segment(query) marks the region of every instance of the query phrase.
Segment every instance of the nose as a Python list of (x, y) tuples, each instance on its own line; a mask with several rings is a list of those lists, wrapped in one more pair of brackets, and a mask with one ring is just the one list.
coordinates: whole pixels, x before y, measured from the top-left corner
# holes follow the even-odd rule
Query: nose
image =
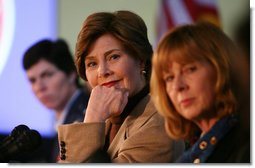
[(110, 69), (108, 64), (106, 63), (101, 63), (98, 68), (98, 77), (100, 78), (104, 78), (109, 76), (113, 73), (112, 72)]
[(174, 80), (173, 88), (174, 90), (179, 92), (185, 90), (188, 86), (186, 83), (186, 82), (183, 76), (180, 76), (176, 77), (176, 80)]

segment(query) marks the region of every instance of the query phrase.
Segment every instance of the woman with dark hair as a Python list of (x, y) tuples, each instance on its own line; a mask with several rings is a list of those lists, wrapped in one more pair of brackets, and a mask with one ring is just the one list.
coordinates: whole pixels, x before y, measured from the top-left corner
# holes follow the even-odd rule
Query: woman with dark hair
[[(140, 162), (146, 163), (151, 162), (174, 162), (177, 157), (183, 152), (184, 144), (182, 141), (174, 141), (168, 137), (164, 129), (164, 120), (157, 112), (150, 98), (149, 91), (149, 82), (151, 70), (151, 66), (152, 48), (147, 37), (147, 29), (143, 20), (137, 15), (128, 11), (118, 11), (113, 13), (103, 12), (95, 13), (89, 16), (85, 21), (79, 34), (76, 46), (76, 67), (80, 76), (90, 84), (92, 89), (85, 117), (83, 123), (72, 124), (59, 126), (58, 130), (61, 147), (61, 163), (66, 162), (113, 162), (117, 163)], [(108, 154), (109, 160), (104, 160)]]
[[(85, 91), (82, 86), (79, 82), (79, 77), (76, 70), (74, 62), (73, 57), (69, 49), (67, 42), (62, 39), (58, 39), (55, 41), (48, 39), (44, 39), (35, 43), (27, 49), (25, 53), (22, 61), (23, 67), (26, 72), (27, 77), (31, 85), (31, 89), (36, 97), (45, 107), (54, 111), (56, 116), (55, 127), (62, 124), (67, 124), (79, 121), (83, 121), (84, 115), (84, 111), (87, 105), (89, 97), (89, 92)], [(45, 150), (51, 154), (46, 156), (45, 162), (51, 162), (55, 163), (58, 159), (59, 147), (58, 141), (57, 130), (53, 138), (53, 143), (50, 147), (46, 146), (47, 147), (42, 146), (42, 151)], [(39, 151), (40, 155), (45, 152), (40, 152)]]
[(165, 127), (170, 137), (174, 139), (194, 139), (197, 133), (200, 133), (199, 138), (178, 160), (177, 162), (199, 163), (206, 162), (213, 162), (217, 163), (230, 162), (250, 162), (250, 156), (249, 132), (245, 132), (239, 122), (238, 109), (238, 104), (236, 100), (234, 84), (236, 84), (237, 75), (235, 75), (238, 70), (236, 65), (239, 56), (239, 52), (230, 39), (217, 27), (208, 23), (199, 23), (192, 25), (184, 25), (171, 30), (161, 41), (153, 58), (153, 66), (151, 82), (151, 94), (157, 109), (165, 119)]

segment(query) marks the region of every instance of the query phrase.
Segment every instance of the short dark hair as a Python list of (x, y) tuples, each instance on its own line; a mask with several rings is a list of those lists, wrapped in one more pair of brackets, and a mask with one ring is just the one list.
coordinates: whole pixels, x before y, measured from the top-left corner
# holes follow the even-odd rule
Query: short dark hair
[[(64, 73), (68, 75), (73, 72), (76, 72), (76, 68), (74, 62), (73, 57), (70, 51), (67, 43), (63, 39), (59, 39), (55, 41), (53, 41), (48, 39), (44, 39), (37, 42), (27, 49), (27, 50), (24, 55), (23, 60), (23, 67), (25, 71), (29, 70), (32, 66), (36, 64), (41, 60), (45, 60), (54, 65), (60, 70), (64, 72)], [(76, 83), (78, 87), (80, 86), (79, 81), (77, 76)]]

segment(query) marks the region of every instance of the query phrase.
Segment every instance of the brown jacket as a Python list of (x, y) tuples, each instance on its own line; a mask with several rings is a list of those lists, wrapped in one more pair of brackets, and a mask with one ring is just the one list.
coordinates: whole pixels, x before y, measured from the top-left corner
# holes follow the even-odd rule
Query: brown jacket
[[(181, 141), (175, 141), (169, 138), (165, 131), (164, 124), (164, 120), (157, 112), (151, 100), (149, 95), (142, 99), (125, 120), (109, 147), (107, 152), (111, 158), (111, 162), (120, 163), (126, 163), (131, 162), (135, 163), (139, 162), (144, 163), (156, 163), (173, 162), (184, 152), (184, 143)], [(59, 163), (70, 163), (86, 162), (93, 153), (104, 146), (105, 141), (105, 137), (110, 125), (108, 120), (104, 123), (79, 123), (63, 125), (58, 127), (58, 132), (59, 144), (63, 144), (64, 151), (62, 151), (62, 155), (66, 158)]]

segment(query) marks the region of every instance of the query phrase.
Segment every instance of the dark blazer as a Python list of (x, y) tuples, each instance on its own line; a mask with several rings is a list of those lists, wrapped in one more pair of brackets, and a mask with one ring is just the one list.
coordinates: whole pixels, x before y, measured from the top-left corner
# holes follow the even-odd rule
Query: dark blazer
[[(82, 89), (78, 97), (75, 99), (70, 107), (70, 109), (68, 112), (63, 124), (68, 124), (76, 122), (82, 122), (84, 119), (85, 114), (85, 109), (87, 106), (88, 101), (89, 99), (89, 95), (85, 93)], [(58, 135), (56, 134), (54, 138), (54, 140), (52, 150), (52, 155), (50, 159), (50, 162), (57, 162), (57, 159), (59, 152)]]
[(250, 163), (250, 133), (248, 129), (244, 129), (240, 123), (235, 115), (230, 115), (225, 117), (220, 120), (204, 135), (198, 139), (196, 143), (189, 148), (176, 162), (183, 163)]
[(240, 125), (236, 125), (219, 143), (217, 147), (210, 157), (208, 158), (207, 162), (210, 163), (251, 163), (250, 160), (250, 133), (246, 130), (242, 129)]

